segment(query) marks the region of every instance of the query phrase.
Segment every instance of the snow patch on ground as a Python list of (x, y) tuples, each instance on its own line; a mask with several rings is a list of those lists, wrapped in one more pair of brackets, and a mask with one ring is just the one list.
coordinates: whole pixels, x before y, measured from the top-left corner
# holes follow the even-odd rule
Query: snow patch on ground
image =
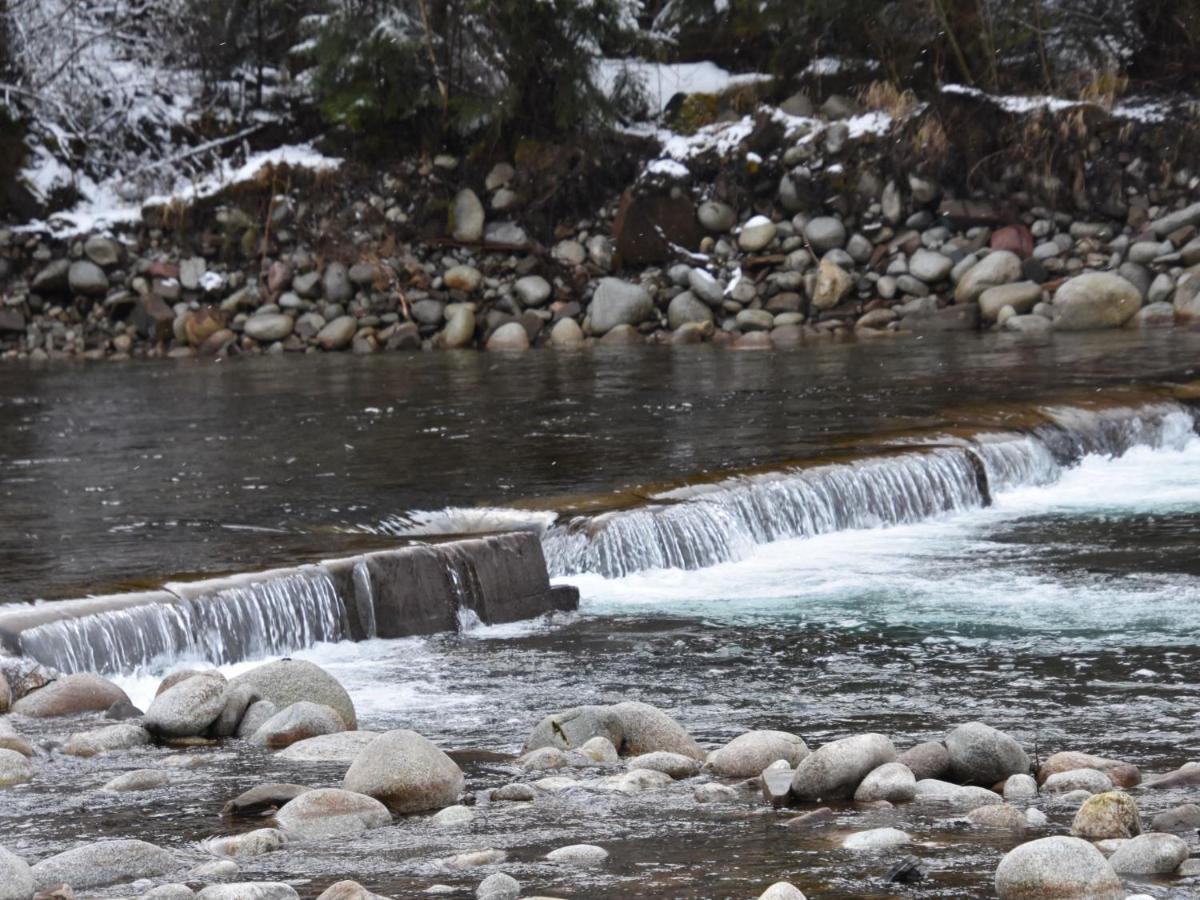
[(696, 93), (717, 94), (734, 87), (770, 81), (772, 76), (759, 73), (733, 74), (711, 62), (665, 64), (635, 59), (603, 59), (597, 64), (595, 81), (598, 87), (612, 97), (622, 77), (639, 86), (647, 98), (652, 117), (663, 113), (672, 97), (680, 93), (689, 94)]
[[(965, 95), (988, 100), (1005, 111), (1017, 114), (1026, 114), (1044, 109), (1053, 112), (1057, 112), (1087, 106), (1102, 108), (1099, 104), (1056, 97), (1048, 95), (1006, 95), (990, 94), (977, 88), (958, 84), (950, 84), (941, 86), (942, 93)], [(1169, 106), (1162, 102), (1131, 99), (1116, 103), (1110, 111), (1113, 116), (1154, 124), (1166, 121), (1171, 113)]]
[(342, 164), (341, 159), (323, 155), (308, 144), (284, 146), (250, 155), (239, 165), (223, 160), (217, 170), (192, 183), (177, 179), (174, 189), (169, 192), (149, 197), (135, 204), (122, 196), (120, 178), (97, 184), (85, 178), (74, 185), (85, 199), (72, 210), (55, 214), (44, 220), (30, 222), (16, 229), (21, 232), (48, 233), (61, 239), (88, 233), (109, 231), (115, 226), (139, 221), (143, 206), (164, 204), (175, 201), (185, 203), (211, 196), (233, 185), (254, 179), (268, 165), (284, 165), (318, 171), (334, 170)]

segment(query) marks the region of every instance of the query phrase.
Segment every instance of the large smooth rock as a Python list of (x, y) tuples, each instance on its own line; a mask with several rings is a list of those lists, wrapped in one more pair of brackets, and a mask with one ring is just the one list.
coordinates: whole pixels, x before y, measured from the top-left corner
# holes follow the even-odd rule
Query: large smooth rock
[(414, 731), (394, 730), (383, 734), (361, 751), (347, 772), (342, 785), (346, 790), (361, 793), (379, 800), (395, 813), (402, 814), (446, 807), (456, 803), (464, 785), (464, 774), (449, 757), (429, 741)]
[(699, 773), (700, 769), (700, 762), (693, 757), (665, 751), (656, 751), (639, 755), (631, 758), (627, 765), (630, 770), (639, 769), (645, 769), (665, 773), (673, 779), (681, 779), (691, 777)]
[(257, 667), (232, 679), (231, 685), (245, 684), (254, 688), (262, 698), (275, 704), (278, 709), (283, 709), (292, 704), (301, 701), (308, 701), (331, 707), (339, 713), (347, 730), (357, 729), (357, 718), (352, 700), (338, 681), (318, 666), (305, 660), (284, 659)]
[(1180, 838), (1172, 834), (1148, 833), (1134, 837), (1122, 845), (1108, 860), (1111, 867), (1119, 874), (1140, 875), (1162, 875), (1174, 872), (1189, 855), (1188, 845)]
[(853, 834), (845, 838), (841, 844), (844, 849), (861, 852), (877, 852), (907, 845), (912, 842), (910, 836), (901, 830), (889, 827), (883, 827)]
[(245, 858), (253, 857), (272, 852), (288, 844), (287, 834), (276, 828), (260, 828), (251, 831), (216, 837), (203, 842), (204, 846), (209, 852), (222, 857)]
[(259, 699), (257, 691), (247, 685), (230, 685), (226, 692), (224, 706), (221, 713), (211, 727), (211, 732), (214, 737), (230, 737), (236, 734), (239, 726), (251, 705)]
[(610, 707), (616, 716), (622, 730), (622, 740), (617, 746), (621, 754), (633, 756), (658, 751), (678, 753), (703, 762), (706, 754), (682, 726), (663, 711), (649, 704), (635, 701), (625, 701)]
[(1000, 900), (1121, 900), (1125, 896), (1120, 879), (1099, 850), (1086, 841), (1073, 837), (1056, 836), (1031, 841), (1020, 845), (1005, 855), (998, 867), (995, 876), (995, 887)]
[(470, 346), (474, 340), (476, 324), (474, 311), (469, 305), (463, 304), (456, 307), (450, 316), (444, 329), (439, 333), (437, 341), (440, 346), (446, 349), (461, 349)]
[(243, 326), (244, 334), (264, 344), (282, 340), (290, 335), (294, 327), (294, 321), (291, 316), (281, 313), (259, 313), (249, 317)]
[(1122, 277), (1111, 273), (1086, 273), (1070, 279), (1060, 287), (1053, 297), (1055, 329), (1062, 331), (1093, 330), (1122, 327), (1142, 306), (1142, 295), (1138, 288)]
[(948, 278), (954, 263), (950, 258), (941, 253), (921, 248), (914, 252), (908, 263), (909, 273), (927, 284), (934, 284)]
[(324, 325), (317, 334), (315, 339), (323, 349), (331, 351), (342, 350), (350, 345), (358, 328), (357, 320), (352, 316), (344, 315), (336, 318)]
[(1095, 840), (1114, 838), (1129, 838), (1139, 835), (1143, 830), (1137, 805), (1131, 796), (1121, 791), (1110, 791), (1090, 797), (1083, 802), (1074, 819), (1071, 829), (1072, 835)]
[(588, 317), (592, 334), (603, 335), (619, 325), (637, 326), (651, 316), (654, 309), (652, 298), (645, 288), (613, 278), (603, 278), (597, 287), (588, 310)]
[(35, 890), (34, 878), (27, 863), (21, 858), (0, 846), (0, 900), (31, 900)]
[(1132, 787), (1140, 783), (1141, 777), (1138, 767), (1129, 763), (1075, 751), (1061, 751), (1050, 756), (1043, 762), (1038, 771), (1038, 781), (1043, 783), (1053, 774), (1080, 769), (1094, 769), (1107, 775), (1114, 785), (1124, 788)]
[(1176, 832), (1185, 833), (1200, 830), (1200, 805), (1193, 803), (1186, 803), (1164, 811), (1155, 816), (1151, 825), (1151, 832)]
[(847, 232), (845, 226), (839, 219), (829, 216), (818, 216), (810, 220), (804, 227), (804, 235), (818, 256), (822, 255), (832, 249), (845, 247)]
[(139, 900), (192, 900), (196, 895), (187, 885), (177, 883), (163, 885), (153, 888), (145, 893), (140, 895)]
[(961, 809), (971, 809), (979, 806), (999, 804), (1003, 802), (1001, 795), (985, 788), (966, 785), (960, 785), (934, 779), (922, 779), (917, 782), (914, 799), (920, 801), (931, 801), (947, 803)]
[(287, 833), (310, 837), (325, 837), (350, 835), (391, 824), (391, 816), (386, 806), (374, 798), (360, 793), (332, 788), (324, 788), (304, 792), (283, 806), (275, 815), (277, 825)]
[(55, 717), (93, 711), (102, 712), (118, 702), (130, 703), (129, 698), (124, 691), (110, 681), (99, 676), (88, 674), (76, 674), (63, 677), (22, 697), (13, 704), (12, 711), (18, 714), (33, 717)]
[(320, 735), (295, 742), (278, 753), (275, 758), (296, 762), (337, 762), (352, 763), (359, 753), (378, 737), (379, 733), (370, 731), (346, 731), (335, 733)]
[(505, 873), (497, 872), (484, 879), (476, 889), (476, 900), (517, 900), (521, 891), (520, 883), (513, 877)]
[(992, 251), (964, 273), (956, 285), (954, 297), (956, 305), (976, 302), (982, 293), (989, 288), (1017, 281), (1022, 277), (1021, 258), (1009, 250)]
[(983, 827), (1004, 829), (1016, 832), (1023, 832), (1027, 824), (1026, 816), (1019, 808), (1006, 803), (981, 806), (967, 812), (967, 818), (972, 824)]
[(183, 680), (157, 696), (151, 704), (143, 719), (143, 727), (153, 735), (166, 738), (203, 735), (225, 709), (227, 682), (223, 675), (215, 672), (205, 672)]
[[(247, 707), (238, 725), (235, 733), (237, 737), (247, 739), (253, 736), (261, 726), (278, 712), (277, 706), (269, 700), (257, 700)], [(231, 692), (239, 690), (243, 686), (234, 685), (230, 688)]]
[(758, 900), (806, 900), (805, 894), (788, 882), (777, 882), (769, 887), (759, 896)]
[(298, 900), (299, 896), (293, 887), (287, 884), (279, 882), (242, 882), (227, 884), (211, 885), (201, 890), (197, 896), (198, 900)]
[(1004, 781), (1012, 774), (1027, 774), (1030, 769), (1030, 763), (1027, 755), (1014, 738), (996, 729), (979, 722), (970, 722), (951, 730), (945, 741), (950, 762), (950, 771), (954, 779), (960, 782), (988, 786)]
[(467, 187), (458, 192), (454, 200), (451, 213), (451, 233), (455, 240), (467, 242), (475, 242), (482, 239), (485, 225), (485, 213), (483, 205), (475, 192)]
[(1113, 788), (1113, 783), (1104, 773), (1094, 769), (1075, 769), (1050, 775), (1043, 784), (1043, 789), (1048, 793), (1065, 793), (1077, 790), (1084, 790), (1094, 794), (1108, 791)]
[[(0, 749), (5, 749), (15, 751), (28, 758), (33, 756), (33, 748), (25, 738), (19, 734), (6, 717), (0, 716)], [(0, 672), (0, 681), (4, 677)]]
[(939, 779), (948, 773), (950, 765), (949, 754), (944, 744), (939, 741), (931, 741), (918, 744), (898, 756), (897, 761), (908, 767), (918, 781), (926, 779)]
[(226, 803), (222, 809), (222, 816), (256, 816), (266, 812), (272, 812), (301, 794), (311, 790), (306, 786), (288, 783), (266, 783), (249, 789)]
[(1012, 307), (1017, 314), (1028, 313), (1041, 299), (1042, 290), (1040, 285), (1031, 281), (1021, 281), (988, 288), (981, 293), (978, 299), (981, 317), (988, 321), (995, 321), (1004, 307)]
[(109, 285), (108, 277), (100, 266), (88, 260), (77, 260), (71, 264), (68, 274), (69, 287), (73, 293), (89, 296), (102, 296), (108, 291)]
[(329, 735), (345, 730), (344, 720), (338, 711), (323, 704), (299, 701), (279, 711), (262, 725), (251, 738), (251, 742), (271, 749), (284, 749), (297, 742), (320, 735)]
[(28, 758), (20, 752), (8, 749), (0, 749), (0, 786), (23, 783), (31, 780), (33, 776), (33, 769)]
[(73, 734), (62, 747), (62, 751), (69, 756), (96, 756), (119, 750), (126, 750), (139, 746), (143, 746), (150, 743), (150, 733), (139, 725), (133, 725), (123, 722), (119, 725), (110, 725), (90, 731), (80, 731)]
[(529, 349), (530, 345), (528, 332), (520, 322), (508, 322), (496, 329), (487, 340), (486, 349), (493, 352), (521, 352)]
[(599, 846), (588, 844), (576, 844), (555, 849), (546, 855), (546, 859), (555, 862), (583, 866), (597, 865), (607, 860), (609, 853)]
[(813, 308), (820, 310), (831, 308), (837, 305), (853, 286), (854, 282), (850, 274), (830, 259), (823, 259), (819, 265), (811, 300)]
[(158, 769), (139, 769), (128, 772), (109, 780), (99, 789), (104, 793), (131, 793), (157, 789), (170, 785), (175, 779), (173, 773)]
[(316, 900), (386, 900), (388, 899), (367, 890), (358, 882), (350, 880), (345, 880), (334, 883), (321, 894)]
[(795, 734), (771, 730), (759, 730), (744, 733), (708, 755), (706, 768), (720, 776), (748, 778), (758, 775), (771, 764), (781, 759), (786, 760), (790, 768), (795, 768), (811, 752), (802, 738)]
[(809, 802), (825, 799), (843, 799), (851, 797), (864, 778), (873, 770), (896, 759), (896, 751), (890, 740), (881, 734), (869, 733), (832, 741), (806, 757), (799, 763), (792, 781), (792, 796), (799, 800)]
[(892, 803), (912, 801), (915, 797), (916, 787), (916, 780), (911, 770), (906, 766), (898, 762), (884, 764), (868, 773), (854, 793), (854, 800), (858, 802), (870, 802), (887, 801)]
[(68, 883), (75, 891), (165, 875), (181, 867), (169, 851), (141, 840), (112, 840), (92, 843), (49, 857), (34, 865), (31, 869), (37, 890), (45, 890), (61, 883)]

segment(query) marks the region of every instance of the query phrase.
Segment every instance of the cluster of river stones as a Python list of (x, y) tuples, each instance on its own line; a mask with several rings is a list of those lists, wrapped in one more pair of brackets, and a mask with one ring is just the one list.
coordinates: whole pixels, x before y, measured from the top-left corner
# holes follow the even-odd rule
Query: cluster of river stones
[[(261, 226), (233, 205), (219, 209), (211, 239), (180, 245), (167, 230), (145, 226), (119, 237), (99, 234), (63, 241), (0, 228), (0, 356), (10, 358), (228, 355), (234, 353), (482, 348), (519, 352), (532, 346), (720, 342), (747, 349), (790, 346), (841, 336), (867, 337), (909, 332), (996, 329), (1025, 333), (1187, 325), (1200, 320), (1200, 210), (1195, 179), (1182, 172), (1159, 203), (1133, 196), (1123, 219), (1089, 219), (1032, 205), (1018, 214), (981, 200), (955, 198), (927, 178), (882, 181), (864, 171), (843, 213), (800, 197), (793, 172), (806, 167), (798, 157), (768, 204), (758, 200), (740, 209), (717, 199), (678, 162), (653, 161), (621, 203), (600, 209), (596, 218), (558, 229), (565, 237), (546, 249), (533, 243), (512, 214), (514, 168), (499, 163), (478, 186), (461, 188), (450, 203), (445, 242), (413, 240), (380, 255), (378, 247), (410, 214), (387, 196), (388, 179), (343, 224), (359, 258), (328, 259), (314, 249), (326, 235), (307, 234), (295, 216), (306, 205), (301, 189), (271, 205), (270, 244), (255, 243)], [(373, 211), (376, 225), (355, 225)]]
[[(238, 862), (297, 842), (346, 840), (367, 830), (397, 825), (398, 817), (429, 816), (437, 826), (460, 827), (476, 815), (468, 803), (529, 803), (578, 789), (629, 795), (669, 789), (681, 781), (699, 803), (757, 802), (799, 813), (781, 821), (784, 829), (819, 829), (833, 818), (825, 802), (848, 801), (871, 808), (910, 803), (939, 804), (962, 815), (971, 826), (1029, 837), (1004, 856), (994, 875), (1000, 899), (1117, 900), (1130, 897), (1121, 879), (1171, 878), (1181, 885), (1197, 883), (1200, 859), (1189, 858), (1200, 822), (1200, 805), (1186, 804), (1161, 812), (1147, 828), (1132, 791), (1200, 786), (1200, 763), (1145, 781), (1133, 764), (1072, 751), (1056, 753), (1035, 769), (1022, 746), (1009, 735), (976, 721), (956, 727), (941, 741), (922, 743), (901, 752), (881, 733), (856, 734), (810, 749), (799, 735), (778, 731), (751, 731), (708, 753), (667, 713), (641, 701), (577, 707), (546, 716), (532, 729), (520, 756), (511, 761), (512, 780), (482, 798), (465, 794), (466, 776), (452, 758), (413, 730), (360, 731), (352, 700), (336, 679), (312, 663), (290, 659), (264, 664), (229, 680), (213, 670), (185, 671), (168, 676), (143, 714), (113, 682), (88, 674), (64, 676), (9, 660), (0, 669), (0, 730), (0, 787), (36, 780), (54, 753), (88, 758), (160, 745), (186, 748), (242, 739), (292, 760), (350, 763), (339, 786), (263, 783), (227, 801), (222, 814), (232, 817), (272, 817), (272, 825), (204, 841), (211, 860), (191, 867), (172, 851), (136, 838), (90, 842), (37, 861), (25, 861), (0, 845), (0, 900), (66, 899), (83, 890), (120, 886), (144, 900), (280, 900), (299, 896), (289, 883), (241, 881)], [(460, 874), (483, 865), (495, 869), (476, 889), (478, 900), (507, 900), (530, 895), (503, 868), (506, 851), (483, 847), (444, 859), (445, 870)], [(32, 746), (12, 722), (99, 713), (121, 720)], [(196, 753), (159, 758), (159, 768), (128, 770), (102, 787), (108, 793), (140, 792), (163, 786), (172, 776), (172, 760), (197, 759)], [(841, 848), (858, 853), (902, 852), (914, 839), (896, 828), (874, 828), (845, 836)], [(574, 844), (551, 850), (546, 859), (564, 867), (603, 867), (610, 853), (600, 845)], [(1078, 805), (1069, 835), (1053, 835), (1038, 802)], [(349, 879), (328, 887), (321, 900), (367, 900), (378, 896)], [(767, 887), (760, 900), (803, 900), (802, 886), (781, 882)], [(454, 888), (430, 885), (429, 892), (453, 892)]]

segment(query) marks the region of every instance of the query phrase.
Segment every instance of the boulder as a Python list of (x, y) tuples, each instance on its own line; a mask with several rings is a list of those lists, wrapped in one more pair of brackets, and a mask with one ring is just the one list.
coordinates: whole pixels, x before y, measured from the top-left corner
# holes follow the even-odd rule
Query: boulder
[(12, 706), (13, 713), (38, 718), (71, 715), (83, 712), (101, 712), (118, 702), (130, 703), (126, 693), (110, 681), (99, 676), (90, 674), (76, 674), (63, 677), (18, 699)]
[(1151, 832), (1174, 832), (1185, 833), (1200, 830), (1200, 805), (1193, 803), (1187, 803), (1172, 808), (1156, 815), (1151, 824)]
[(102, 268), (89, 260), (77, 260), (70, 265), (68, 276), (68, 282), (71, 293), (88, 296), (103, 296), (109, 289), (109, 280)]
[(530, 344), (529, 335), (524, 326), (518, 322), (508, 322), (496, 329), (487, 340), (486, 349), (495, 352), (519, 352), (529, 349)]
[(742, 250), (751, 254), (763, 250), (774, 240), (777, 233), (777, 226), (769, 219), (762, 215), (753, 217), (743, 225), (738, 235), (738, 246)]
[(780, 731), (761, 730), (744, 733), (708, 755), (705, 768), (720, 776), (746, 778), (756, 776), (777, 760), (786, 760), (790, 768), (795, 768), (810, 752), (803, 739), (797, 735)]
[(896, 752), (890, 740), (883, 735), (869, 733), (832, 741), (804, 758), (797, 767), (792, 783), (792, 795), (797, 800), (809, 802), (825, 799), (843, 799), (851, 797), (864, 778), (873, 770), (884, 764), (895, 760)]
[(621, 727), (622, 741), (616, 745), (621, 754), (633, 756), (658, 751), (677, 753), (701, 761), (705, 760), (705, 753), (680, 724), (665, 713), (650, 704), (634, 701), (625, 701), (611, 707)]
[(28, 758), (24, 755), (14, 750), (6, 749), (0, 749), (0, 786), (12, 785), (30, 781), (33, 776), (33, 769)]
[(240, 866), (231, 859), (216, 859), (195, 866), (187, 872), (187, 879), (215, 882), (230, 882), (236, 880), (240, 873)]
[(603, 278), (597, 287), (588, 310), (588, 316), (592, 333), (603, 335), (619, 325), (637, 326), (651, 316), (654, 310), (653, 301), (648, 291), (639, 285), (625, 282), (615, 278)]
[(672, 298), (667, 309), (668, 321), (672, 330), (680, 328), (686, 324), (693, 323), (701, 324), (713, 322), (713, 313), (709, 306), (700, 300), (689, 291), (684, 291)]
[(315, 664), (304, 660), (284, 659), (257, 667), (232, 679), (231, 685), (248, 685), (257, 691), (260, 697), (275, 704), (279, 710), (299, 701), (308, 701), (331, 707), (339, 713), (347, 730), (357, 729), (357, 719), (353, 703), (345, 690), (337, 680)]
[(838, 218), (827, 216), (819, 216), (811, 219), (804, 227), (804, 235), (818, 256), (822, 255), (832, 249), (845, 247), (847, 235), (846, 227)]
[(380, 895), (375, 894), (367, 890), (358, 882), (351, 880), (343, 880), (330, 885), (323, 893), (318, 896), (317, 900), (388, 900)]
[(1023, 832), (1027, 823), (1024, 812), (1008, 803), (981, 806), (971, 810), (967, 814), (968, 821), (977, 826), (983, 827), (1004, 829), (1016, 832)]
[(37, 890), (44, 890), (64, 882), (77, 891), (165, 875), (181, 867), (172, 853), (142, 840), (111, 840), (91, 843), (47, 858), (34, 865), (31, 869)]
[(21, 858), (0, 846), (0, 900), (31, 900), (35, 891), (34, 878), (27, 863)]
[(861, 852), (877, 852), (911, 844), (911, 837), (903, 831), (889, 827), (885, 827), (860, 832), (850, 835), (843, 840), (842, 845), (843, 849)]
[(484, 207), (475, 192), (468, 188), (464, 188), (455, 196), (451, 210), (450, 233), (455, 240), (466, 242), (477, 242), (483, 238), (485, 219)]
[(1093, 794), (1101, 793), (1112, 790), (1113, 784), (1106, 774), (1094, 769), (1075, 769), (1050, 775), (1043, 784), (1043, 789), (1048, 793), (1064, 793), (1077, 790), (1084, 790)]
[(175, 883), (158, 886), (140, 895), (139, 900), (192, 900), (196, 894), (185, 884)]
[(1150, 779), (1143, 784), (1144, 787), (1154, 789), (1165, 789), (1179, 787), (1200, 785), (1200, 763), (1187, 763), (1176, 771)]
[(1042, 292), (1041, 286), (1033, 281), (1020, 281), (988, 288), (981, 293), (978, 299), (981, 317), (988, 321), (996, 321), (1001, 311), (1006, 307), (1011, 307), (1018, 314), (1028, 313), (1040, 300)]
[(1120, 276), (1109, 273), (1086, 273), (1072, 278), (1059, 287), (1053, 298), (1055, 329), (1062, 331), (1079, 331), (1121, 327), (1138, 312), (1143, 302), (1141, 293), (1136, 286)]
[(174, 780), (172, 773), (157, 769), (139, 769), (128, 772), (109, 780), (99, 789), (104, 793), (130, 793), (157, 789), (170, 785)]
[(277, 759), (295, 762), (335, 762), (352, 763), (359, 753), (377, 737), (379, 733), (370, 731), (343, 731), (336, 733), (324, 734), (301, 740), (291, 744), (276, 755)]
[(261, 343), (270, 343), (282, 340), (290, 335), (294, 327), (294, 321), (291, 316), (281, 313), (265, 312), (250, 316), (244, 323), (243, 330), (247, 336)]
[(1122, 791), (1110, 791), (1087, 798), (1078, 811), (1071, 826), (1071, 835), (1096, 840), (1112, 838), (1130, 838), (1141, 834), (1142, 826), (1137, 806), (1132, 797)]
[(640, 769), (646, 769), (664, 773), (676, 780), (691, 777), (699, 773), (700, 769), (700, 764), (695, 758), (676, 753), (661, 751), (656, 751), (635, 756), (629, 760), (628, 765), (629, 770)]
[(759, 896), (758, 900), (806, 900), (806, 896), (798, 889), (788, 882), (777, 882), (769, 887)]
[[(616, 764), (619, 759), (619, 753), (617, 749), (608, 738), (598, 736), (585, 741), (583, 745), (578, 748), (579, 753), (595, 762), (603, 764)], [(560, 752), (552, 748), (544, 748), (556, 752)]]
[(490, 799), (494, 802), (532, 802), (536, 796), (535, 790), (528, 784), (513, 782), (491, 791)]
[(672, 776), (662, 771), (647, 769), (632, 769), (624, 773), (606, 777), (596, 783), (597, 789), (606, 792), (633, 795), (665, 787), (673, 781)]
[(600, 864), (607, 860), (609, 853), (599, 846), (588, 844), (576, 844), (562, 847), (552, 851), (546, 855), (546, 859), (554, 862), (580, 866), (588, 866)]
[(885, 801), (893, 803), (915, 800), (916, 780), (911, 770), (906, 766), (898, 762), (891, 762), (878, 767), (867, 774), (854, 793), (854, 801), (859, 802), (872, 802)]
[(916, 745), (898, 756), (897, 761), (908, 767), (918, 781), (925, 779), (938, 779), (948, 773), (950, 765), (949, 755), (944, 743), (937, 741), (931, 741)]
[(225, 708), (227, 683), (223, 676), (215, 672), (206, 672), (183, 680), (158, 695), (151, 704), (143, 720), (143, 726), (153, 736), (169, 738), (203, 735), (217, 719)]
[[(266, 700), (258, 700), (248, 706), (239, 723), (236, 732), (238, 738), (249, 739), (267, 721), (279, 711), (275, 704)], [(230, 691), (236, 691), (241, 686), (234, 685)]]
[(514, 292), (522, 305), (526, 307), (540, 307), (550, 300), (552, 293), (552, 287), (546, 279), (538, 275), (528, 275), (517, 280), (513, 287)]
[(87, 757), (149, 744), (151, 737), (149, 733), (139, 725), (129, 724), (117, 724), (89, 731), (75, 733), (70, 736), (63, 747), (62, 752), (69, 755)]
[(358, 323), (354, 316), (344, 315), (335, 318), (320, 329), (315, 338), (319, 346), (328, 351), (335, 351), (344, 349), (350, 345), (357, 331)]
[(239, 726), (250, 706), (259, 699), (257, 692), (251, 687), (247, 685), (230, 685), (226, 691), (225, 698), (225, 704), (218, 718), (211, 727), (211, 733), (216, 737), (230, 737), (236, 734)]
[(379, 800), (395, 813), (402, 814), (444, 807), (455, 804), (464, 785), (464, 774), (448, 756), (421, 735), (407, 730), (394, 730), (383, 734), (361, 751), (347, 772), (342, 785), (346, 790), (361, 793)]
[[(0, 717), (0, 749), (4, 749), (14, 751), (28, 758), (33, 756), (33, 749), (27, 740), (16, 731), (6, 717)], [(3, 680), (3, 676), (0, 672), (0, 680)]]
[(429, 820), (440, 827), (453, 827), (463, 825), (472, 821), (475, 817), (474, 812), (468, 807), (461, 805), (454, 805), (441, 810)]
[(353, 835), (370, 829), (391, 824), (391, 816), (386, 807), (376, 799), (359, 793), (333, 788), (323, 788), (304, 792), (284, 805), (274, 816), (278, 825), (285, 833), (311, 838)]
[(572, 348), (580, 346), (585, 340), (582, 330), (577, 322), (571, 318), (563, 318), (556, 322), (550, 332), (549, 342), (551, 346), (559, 348)]
[(513, 877), (505, 873), (497, 872), (484, 879), (476, 889), (476, 900), (517, 900), (521, 891), (520, 883)]
[(1044, 782), (1053, 774), (1080, 769), (1094, 769), (1107, 775), (1115, 786), (1124, 788), (1136, 786), (1141, 780), (1139, 769), (1133, 764), (1075, 751), (1062, 751), (1049, 756), (1038, 770), (1038, 782)]
[(1003, 802), (1001, 796), (986, 788), (960, 785), (933, 779), (922, 779), (916, 783), (915, 799), (919, 801), (931, 801), (947, 803), (961, 809), (972, 809), (979, 806), (999, 804)]
[(927, 284), (935, 284), (948, 278), (954, 264), (953, 260), (943, 254), (922, 248), (915, 251), (909, 260), (908, 265), (909, 273)]
[(853, 278), (835, 262), (829, 259), (823, 259), (818, 268), (817, 276), (811, 299), (812, 306), (818, 310), (829, 309), (837, 305), (853, 286)]
[(311, 789), (301, 785), (286, 783), (267, 783), (249, 789), (226, 803), (221, 810), (223, 816), (257, 816), (274, 811), (301, 794)]
[(1016, 254), (1006, 250), (997, 250), (990, 253), (964, 272), (956, 285), (954, 297), (956, 305), (976, 302), (982, 293), (989, 288), (1017, 281), (1022, 277), (1021, 260)]
[(0, 715), (8, 713), (13, 701), (11, 689), (6, 678), (2, 672), (0, 672)]
[(250, 738), (251, 742), (274, 750), (286, 748), (297, 742), (320, 735), (330, 735), (344, 730), (344, 721), (338, 711), (323, 704), (301, 701), (291, 704), (278, 712), (264, 723)]
[[(524, 754), (516, 760), (516, 765), (526, 771), (543, 771), (563, 768), (569, 765), (567, 755), (556, 747), (542, 747)], [(614, 749), (613, 757), (615, 762), (616, 753)]]
[(1010, 776), (1005, 782), (1002, 791), (1003, 799), (1009, 800), (1032, 799), (1038, 795), (1038, 784), (1032, 776), (1020, 774)]
[(1173, 873), (1189, 855), (1188, 844), (1176, 835), (1161, 833), (1146, 833), (1134, 837), (1126, 842), (1109, 857), (1109, 864), (1116, 873), (1131, 875), (1163, 875)]
[(287, 884), (278, 882), (242, 882), (226, 884), (214, 885), (203, 888), (197, 895), (197, 900), (298, 900), (299, 896), (293, 887)]
[(1121, 881), (1100, 851), (1086, 841), (1074, 837), (1056, 836), (1031, 841), (1020, 845), (1005, 855), (998, 867), (995, 876), (995, 889), (1000, 900), (1121, 900), (1125, 897)]
[(277, 828), (259, 828), (251, 831), (213, 838), (204, 842), (205, 849), (218, 856), (240, 858), (254, 857), (277, 850), (287, 844), (287, 836)]
[(980, 722), (970, 722), (955, 728), (947, 737), (945, 742), (950, 762), (950, 772), (954, 779), (960, 782), (988, 786), (1005, 781), (1011, 774), (1028, 774), (1030, 767), (1028, 756), (1012, 737)]

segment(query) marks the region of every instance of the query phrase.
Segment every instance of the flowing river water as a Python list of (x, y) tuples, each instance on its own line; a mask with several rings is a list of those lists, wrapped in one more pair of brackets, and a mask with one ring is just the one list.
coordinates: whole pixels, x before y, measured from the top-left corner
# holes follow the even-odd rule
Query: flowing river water
[[(5, 369), (0, 388), (1, 601), (62, 598), (283, 563), (444, 534), (519, 527), (539, 530), (556, 577), (582, 589), (579, 613), (422, 639), (304, 644), (291, 655), (319, 662), (349, 688), (363, 729), (412, 728), (459, 756), (474, 793), (513, 779), (510, 757), (543, 714), (577, 704), (639, 698), (669, 710), (708, 748), (755, 727), (796, 731), (812, 746), (862, 730), (887, 733), (901, 749), (975, 719), (1011, 732), (1042, 758), (1060, 749), (1083, 749), (1163, 772), (1200, 757), (1200, 445), (1193, 406), (1200, 333), (1103, 335), (1030, 342), (1001, 336), (833, 345), (791, 353), (729, 353), (708, 348), (496, 358), (485, 354), (244, 360), (226, 363)], [(343, 876), (392, 897), (416, 897), (438, 882), (465, 898), (490, 870), (450, 871), (438, 860), (458, 851), (494, 846), (510, 852), (504, 868), (534, 892), (566, 897), (743, 898), (786, 878), (817, 898), (989, 896), (996, 862), (1020, 837), (969, 828), (958, 812), (924, 803), (870, 811), (844, 804), (830, 829), (797, 833), (759, 799), (699, 805), (687, 784), (631, 797), (579, 788), (524, 804), (486, 804), (467, 828), (446, 833), (419, 816), (350, 839), (292, 847), (243, 862), (243, 877), (292, 881), (306, 898)], [(218, 815), (223, 801), (262, 780), (337, 785), (345, 766), (291, 764), (239, 748), (149, 794), (100, 795), (94, 789), (121, 770), (151, 766), (167, 749), (83, 761), (55, 755), (54, 775), (0, 793), (1, 843), (31, 859), (98, 837), (141, 837), (204, 859), (203, 839), (239, 827)], [(208, 660), (231, 674), (255, 664), (192, 648), (188, 657), (132, 662), (114, 676), (143, 709), (163, 672)], [(888, 824), (909, 831), (916, 842), (905, 851), (863, 856), (836, 849), (846, 832)], [(612, 855), (603, 868), (566, 871), (541, 859), (549, 848), (577, 842), (601, 843)], [(1197, 896), (1197, 880), (1137, 882), (1135, 891), (1165, 898)], [(888, 868), (911, 852), (928, 873), (914, 885), (886, 884)], [(1144, 816), (1195, 797), (1169, 791), (1138, 795)], [(50, 740), (73, 728), (55, 720), (22, 723), (32, 736)], [(1056, 828), (1069, 826), (1074, 806), (1040, 803)]]

